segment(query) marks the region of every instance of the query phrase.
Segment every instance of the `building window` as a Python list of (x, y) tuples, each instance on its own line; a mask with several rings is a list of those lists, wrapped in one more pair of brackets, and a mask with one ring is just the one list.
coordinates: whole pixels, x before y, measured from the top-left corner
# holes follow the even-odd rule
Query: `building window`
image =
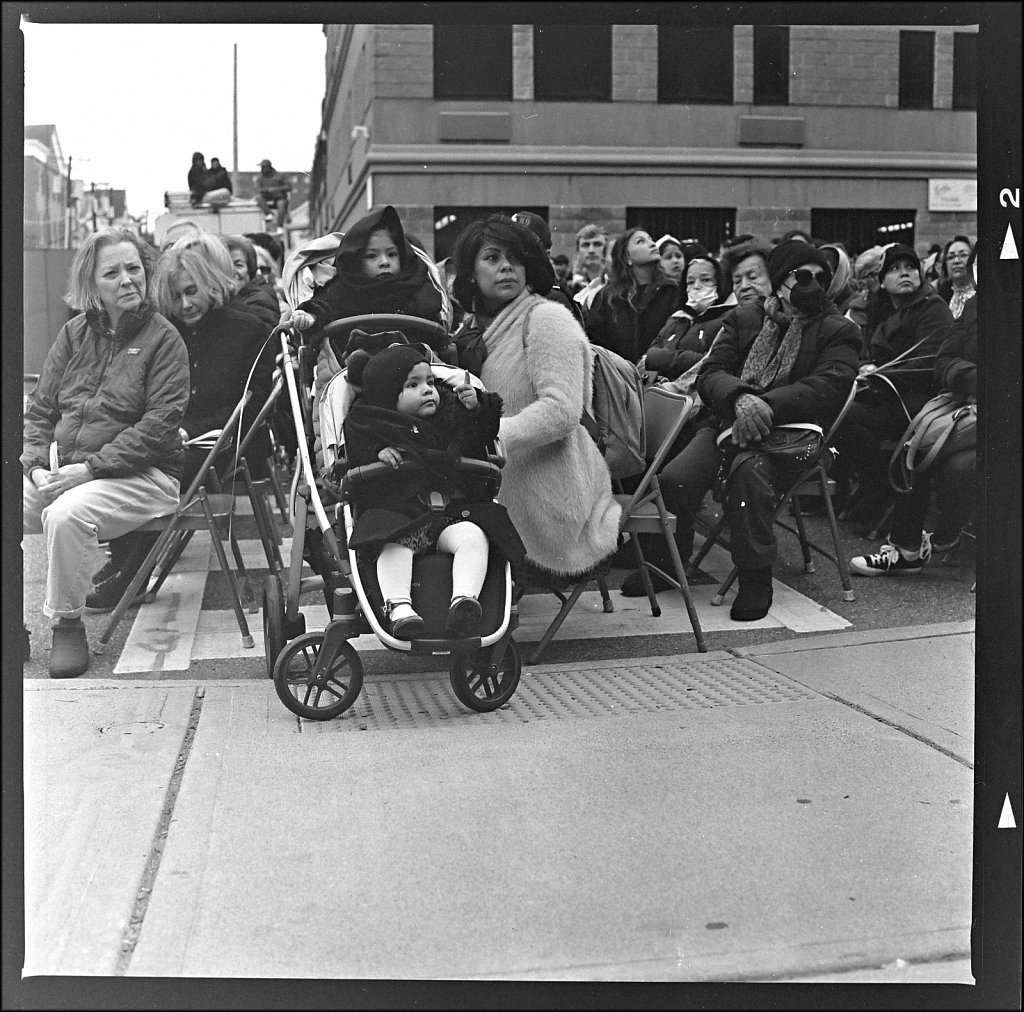
[(512, 100), (512, 25), (497, 25), (434, 24), (433, 32), (434, 99)]
[(899, 108), (914, 109), (930, 109), (933, 105), (934, 77), (934, 33), (923, 31), (901, 31), (899, 38), (899, 85), (898, 102)]
[(701, 243), (711, 252), (717, 255), (720, 245), (735, 235), (736, 208), (658, 207), (626, 207), (626, 228), (643, 227), (655, 241), (665, 234), (673, 235), (682, 242), (693, 240)]
[(962, 110), (977, 110), (977, 41), (978, 37), (976, 33), (959, 32), (954, 34), (953, 71), (953, 87), (952, 108)]
[(531, 211), (548, 221), (548, 206), (520, 205), (489, 206), (434, 206), (434, 261), (438, 262), (450, 256), (456, 239), (461, 232), (472, 222), (485, 219), (491, 215), (500, 213), (510, 217), (518, 211)]
[(732, 26), (699, 26), (663, 25), (658, 26), (658, 102), (664, 103), (709, 104), (731, 104), (733, 100), (734, 43)]
[(782, 26), (769, 26), (755, 25), (753, 36), (754, 68), (753, 104), (770, 105), (784, 105), (789, 103), (789, 81), (790, 77), (789, 58), (789, 28)]
[(913, 247), (914, 242), (916, 210), (910, 209), (863, 209), (811, 208), (811, 233), (828, 242), (838, 241), (843, 243), (851, 255), (855, 256), (873, 246), (897, 242)]
[(611, 101), (611, 26), (599, 24), (577, 24), (573, 25), (537, 25), (533, 27), (534, 99), (540, 101)]

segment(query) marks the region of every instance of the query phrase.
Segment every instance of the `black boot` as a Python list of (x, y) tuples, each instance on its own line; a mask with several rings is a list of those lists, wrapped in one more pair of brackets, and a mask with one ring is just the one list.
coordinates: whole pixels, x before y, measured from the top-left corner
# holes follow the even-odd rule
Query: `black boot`
[(111, 569), (104, 567), (94, 578), (93, 587), (86, 599), (86, 609), (92, 612), (109, 612), (115, 608), (160, 535), (156, 532), (130, 532), (125, 535), (111, 541)]
[(756, 621), (765, 617), (770, 609), (772, 602), (772, 567), (760, 568), (762, 569), (738, 570), (738, 592), (730, 611), (730, 618), (735, 621)]

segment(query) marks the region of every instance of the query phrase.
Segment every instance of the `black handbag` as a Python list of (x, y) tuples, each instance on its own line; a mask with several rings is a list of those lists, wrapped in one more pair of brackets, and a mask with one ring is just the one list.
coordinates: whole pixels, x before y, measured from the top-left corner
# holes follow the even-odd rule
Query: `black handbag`
[(727, 428), (715, 439), (721, 453), (720, 467), (713, 489), (713, 499), (721, 503), (726, 481), (734, 469), (742, 462), (757, 454), (767, 454), (788, 470), (792, 470), (796, 474), (808, 467), (819, 453), (824, 441), (824, 433), (821, 427), (813, 423), (785, 423), (772, 428), (769, 434), (757, 446), (741, 448), (731, 442), (732, 427)]

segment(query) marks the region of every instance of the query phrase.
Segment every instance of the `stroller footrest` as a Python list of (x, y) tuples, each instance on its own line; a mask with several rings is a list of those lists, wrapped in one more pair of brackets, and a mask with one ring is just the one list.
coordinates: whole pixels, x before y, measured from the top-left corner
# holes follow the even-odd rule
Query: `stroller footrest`
[(425, 655), (447, 653), (455, 654), (472, 653), (481, 647), (481, 638), (477, 636), (463, 639), (415, 639), (410, 641), (410, 653), (417, 655)]

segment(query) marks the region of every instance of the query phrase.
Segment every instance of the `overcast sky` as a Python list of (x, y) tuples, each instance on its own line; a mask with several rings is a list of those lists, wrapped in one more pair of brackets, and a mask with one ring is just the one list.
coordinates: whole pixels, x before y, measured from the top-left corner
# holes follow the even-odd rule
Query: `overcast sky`
[[(269, 157), (279, 171), (309, 172), (312, 164), (324, 91), (325, 40), (320, 24), (170, 25), (134, 24), (22, 24), (25, 40), (25, 124), (55, 123), (64, 158), (72, 157), (72, 178), (126, 190), (128, 212), (137, 215), (149, 210), (149, 228), (162, 211), (164, 190), (186, 190), (192, 151), (202, 150), (208, 162), (215, 155), (230, 172), (233, 166), (233, 44), (238, 44), (238, 155), (240, 172), (256, 172), (260, 160)], [(293, 80), (301, 72), (301, 87)]]

